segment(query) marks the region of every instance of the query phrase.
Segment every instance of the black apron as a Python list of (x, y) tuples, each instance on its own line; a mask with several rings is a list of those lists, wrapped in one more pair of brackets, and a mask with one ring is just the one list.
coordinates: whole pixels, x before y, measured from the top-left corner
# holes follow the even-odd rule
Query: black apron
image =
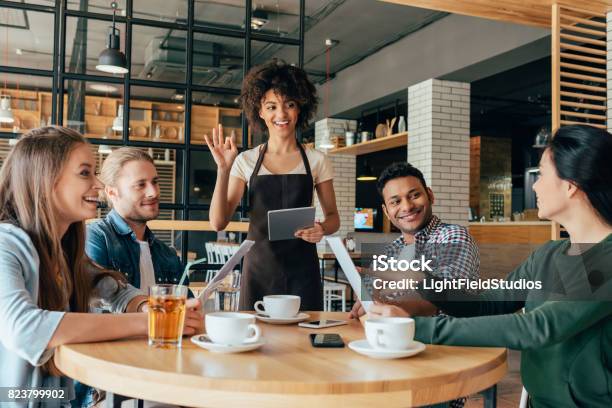
[(299, 149), (307, 174), (258, 175), (267, 149), (267, 142), (261, 150), (255, 167), (249, 181), (250, 221), (247, 238), (256, 242), (244, 259), (241, 281), (240, 310), (253, 310), (255, 302), (267, 295), (288, 294), (301, 296), (301, 310), (322, 311), (323, 299), (321, 280), (316, 245), (300, 239), (295, 239), (269, 242), (268, 237), (268, 211), (273, 210), (312, 206), (314, 185), (310, 167), (304, 148), (298, 143)]

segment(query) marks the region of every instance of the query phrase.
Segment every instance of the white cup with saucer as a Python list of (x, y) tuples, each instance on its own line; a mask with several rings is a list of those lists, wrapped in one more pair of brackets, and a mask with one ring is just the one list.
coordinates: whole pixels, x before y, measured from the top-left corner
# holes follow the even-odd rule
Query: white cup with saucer
[(365, 321), (365, 331), (368, 342), (374, 349), (397, 350), (402, 350), (409, 349), (412, 345), (414, 340), (415, 326), (414, 319), (407, 317), (383, 317), (370, 319)]
[(349, 343), (348, 347), (359, 353), (373, 358), (382, 359), (389, 359), (409, 357), (422, 352), (425, 348), (424, 344), (414, 340), (415, 328), (415, 323), (412, 318), (400, 317), (386, 317), (384, 318), (374, 318), (365, 320), (365, 327), (366, 339), (358, 340)]
[(229, 312), (217, 312), (205, 314), (205, 320), (206, 332), (210, 340), (216, 344), (234, 346), (257, 343), (261, 337), (261, 330), (255, 323), (255, 319), (253, 315), (245, 313)]
[[(266, 315), (274, 319), (290, 319), (294, 318), (298, 315), (301, 300), (300, 296), (292, 295), (269, 295), (263, 297), (263, 301), (260, 300), (254, 303), (254, 310), (260, 314)], [(263, 305), (263, 309), (259, 308)]]

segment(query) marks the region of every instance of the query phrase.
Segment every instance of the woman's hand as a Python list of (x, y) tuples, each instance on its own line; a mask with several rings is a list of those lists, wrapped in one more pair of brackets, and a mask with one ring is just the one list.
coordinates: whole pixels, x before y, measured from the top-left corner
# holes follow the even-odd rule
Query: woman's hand
[[(203, 333), (204, 329), (204, 314), (202, 309), (202, 305), (199, 299), (195, 298), (186, 300), (186, 309), (185, 322), (183, 332), (184, 335), (191, 335), (196, 334)], [(148, 312), (148, 305), (145, 303), (139, 311)]]
[(202, 304), (199, 299), (195, 298), (187, 299), (186, 304), (186, 312), (184, 328), (183, 333), (185, 335), (192, 335), (196, 334), (203, 333), (204, 329), (204, 314), (202, 308)]
[(411, 317), (411, 315), (403, 309), (397, 306), (393, 305), (384, 304), (378, 303), (374, 303), (370, 308), (368, 312), (368, 317)]
[(316, 221), (314, 226), (310, 228), (302, 229), (295, 232), (295, 237), (300, 238), (308, 242), (313, 243), (318, 243), (322, 239), (325, 234), (325, 232), (320, 222)]
[(232, 130), (231, 137), (223, 137), (223, 128), (221, 124), (219, 124), (217, 129), (212, 129), (212, 142), (206, 133), (204, 136), (205, 140), (212, 154), (214, 160), (219, 170), (224, 171), (229, 171), (234, 161), (238, 154), (238, 150), (235, 144), (235, 132)]

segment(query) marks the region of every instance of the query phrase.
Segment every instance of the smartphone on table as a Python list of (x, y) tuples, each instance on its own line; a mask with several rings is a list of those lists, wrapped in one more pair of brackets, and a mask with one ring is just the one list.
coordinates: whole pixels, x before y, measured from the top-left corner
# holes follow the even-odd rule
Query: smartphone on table
[(312, 333), (309, 334), (312, 346), (314, 347), (327, 348), (344, 348), (344, 343), (340, 335), (335, 333)]

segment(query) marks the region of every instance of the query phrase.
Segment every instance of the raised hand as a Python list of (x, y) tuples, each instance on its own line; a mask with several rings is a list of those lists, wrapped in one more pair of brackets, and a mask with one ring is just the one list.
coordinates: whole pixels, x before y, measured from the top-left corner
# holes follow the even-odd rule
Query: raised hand
[(235, 132), (231, 131), (231, 137), (223, 137), (223, 128), (221, 124), (219, 124), (217, 129), (213, 128), (212, 133), (212, 142), (207, 134), (204, 135), (205, 140), (213, 156), (213, 158), (219, 170), (226, 171), (230, 169), (238, 153), (238, 150), (235, 144)]

